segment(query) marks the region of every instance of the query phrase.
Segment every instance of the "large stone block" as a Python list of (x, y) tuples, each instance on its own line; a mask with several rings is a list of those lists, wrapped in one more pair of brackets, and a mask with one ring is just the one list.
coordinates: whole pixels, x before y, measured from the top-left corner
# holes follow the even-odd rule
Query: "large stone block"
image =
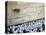
[[(10, 1), (7, 3), (8, 6), (7, 6), (7, 16), (8, 18), (7, 19), (9, 20), (7, 22), (8, 22), (8, 25), (19, 24), (19, 23), (23, 23), (23, 22), (32, 21), (32, 20), (36, 20), (36, 19), (44, 18), (46, 16), (44, 15), (45, 13), (44, 13), (44, 3), (28, 3), (28, 2), (11, 2)], [(16, 9), (19, 9), (20, 10), (19, 12), (16, 11)], [(15, 10), (15, 11), (14, 11)]]

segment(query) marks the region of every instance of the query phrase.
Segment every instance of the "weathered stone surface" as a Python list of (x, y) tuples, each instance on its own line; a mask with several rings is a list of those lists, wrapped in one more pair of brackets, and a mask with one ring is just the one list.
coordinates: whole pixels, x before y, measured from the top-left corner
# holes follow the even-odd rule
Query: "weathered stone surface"
[[(44, 11), (44, 4), (42, 3), (34, 3), (22, 2), (8, 2), (7, 11), (7, 15), (8, 19), (7, 17), (8, 21), (8, 25), (11, 25), (21, 23), (34, 20), (45, 17), (44, 14), (45, 14)], [(14, 12), (13, 10), (16, 9), (20, 9), (20, 12), (15, 12), (17, 11)]]

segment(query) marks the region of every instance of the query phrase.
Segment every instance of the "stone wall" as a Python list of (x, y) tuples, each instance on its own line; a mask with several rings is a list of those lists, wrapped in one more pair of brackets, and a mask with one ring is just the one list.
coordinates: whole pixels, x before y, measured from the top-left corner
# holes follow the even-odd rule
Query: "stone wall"
[[(45, 17), (44, 13), (45, 15), (44, 10), (44, 4), (42, 3), (35, 3), (23, 2), (8, 2), (7, 6), (8, 4), (7, 9), (7, 15), (8, 19), (7, 17), (8, 20), (7, 21), (8, 25), (12, 25), (25, 22), (34, 20), (39, 19)], [(19, 9), (20, 11), (19, 12), (13, 11), (15, 9)]]

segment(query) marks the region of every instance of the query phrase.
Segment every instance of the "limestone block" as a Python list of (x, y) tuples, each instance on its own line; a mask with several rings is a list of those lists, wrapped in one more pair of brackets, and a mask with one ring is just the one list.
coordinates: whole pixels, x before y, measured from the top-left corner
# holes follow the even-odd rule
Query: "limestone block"
[[(35, 3), (23, 2), (8, 2), (7, 6), (8, 4), (7, 9), (7, 15), (8, 19), (7, 17), (8, 21), (7, 20), (9, 26), (10, 25), (17, 24), (21, 23), (34, 20), (46, 17), (43, 15), (45, 14), (44, 11), (44, 3)], [(19, 9), (21, 10), (17, 13), (16, 11), (12, 11), (15, 9)]]

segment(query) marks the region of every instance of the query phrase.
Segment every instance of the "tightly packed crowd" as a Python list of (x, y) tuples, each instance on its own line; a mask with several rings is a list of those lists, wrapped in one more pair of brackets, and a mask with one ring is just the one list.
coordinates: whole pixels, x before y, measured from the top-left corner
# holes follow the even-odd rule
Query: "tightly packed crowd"
[(45, 18), (43, 18), (35, 20), (22, 23), (15, 25), (11, 25), (7, 27), (7, 31), (8, 35), (10, 33), (22, 33), (33, 32), (41, 32), (45, 31)]

